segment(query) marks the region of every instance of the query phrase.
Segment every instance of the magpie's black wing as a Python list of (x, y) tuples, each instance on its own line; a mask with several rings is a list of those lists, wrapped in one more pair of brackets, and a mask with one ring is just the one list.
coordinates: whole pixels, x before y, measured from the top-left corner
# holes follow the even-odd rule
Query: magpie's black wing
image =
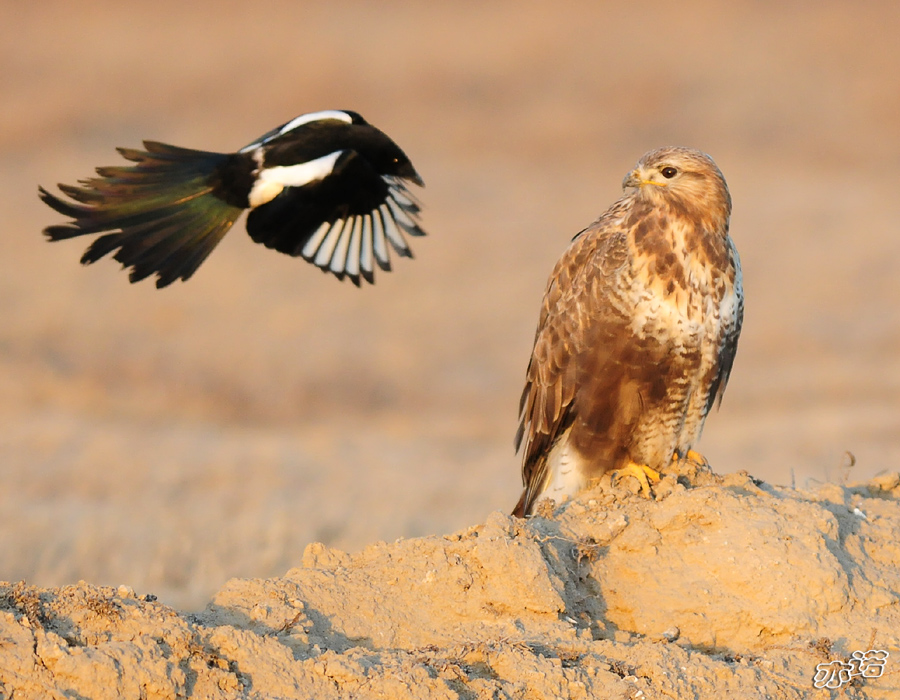
[(365, 158), (355, 151), (342, 151), (328, 176), (300, 186), (287, 186), (270, 201), (251, 210), (247, 222), (247, 230), (253, 240), (291, 256), (300, 256), (341, 279), (346, 275), (358, 286), (361, 278), (371, 283), (374, 279), (374, 263), (387, 272), (391, 269), (388, 242), (401, 257), (413, 257), (403, 235), (420, 236), (425, 235), (418, 223), (419, 203), (406, 186), (406, 177), (379, 174)]
[(81, 180), (78, 187), (59, 185), (70, 202), (39, 187), (39, 196), (48, 205), (73, 221), (47, 227), (44, 234), (52, 241), (87, 235), (98, 235), (81, 259), (87, 265), (109, 254), (131, 270), (132, 283), (156, 273), (158, 287), (189, 278), (229, 230), (243, 209), (250, 209), (247, 226), (252, 239), (271, 248), (306, 259), (341, 279), (347, 275), (357, 286), (361, 277), (372, 283), (375, 265), (390, 270), (388, 243), (402, 256), (412, 257), (404, 235), (424, 236), (418, 222), (419, 204), (406, 187), (410, 182), (421, 186), (423, 182), (404, 153), (387, 135), (370, 125), (356, 112), (329, 110), (302, 115), (273, 130), (234, 154), (226, 154), (186, 149), (146, 140), (144, 149), (118, 149), (122, 156), (135, 165), (97, 168), (97, 177)]

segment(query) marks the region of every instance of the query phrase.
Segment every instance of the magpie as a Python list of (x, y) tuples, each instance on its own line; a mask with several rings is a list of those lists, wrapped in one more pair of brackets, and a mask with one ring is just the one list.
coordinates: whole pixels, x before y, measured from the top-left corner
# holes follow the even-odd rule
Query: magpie
[(143, 141), (144, 149), (117, 148), (121, 156), (137, 165), (98, 167), (96, 177), (79, 181), (79, 186), (57, 185), (70, 202), (38, 187), (41, 200), (72, 221), (43, 229), (51, 241), (101, 233), (86, 250), (80, 262), (88, 265), (115, 251), (113, 258), (130, 270), (129, 279), (133, 283), (155, 274), (157, 288), (190, 278), (232, 226), (244, 209), (250, 209), (245, 226), (252, 240), (288, 255), (301, 257), (340, 279), (374, 282), (375, 265), (385, 271), (392, 269), (388, 245), (401, 257), (413, 257), (405, 237), (425, 235), (419, 224), (420, 203), (407, 184), (425, 185), (407, 156), (389, 137), (352, 111), (328, 110), (301, 115), (267, 133), (233, 154), (186, 149), (154, 141)]

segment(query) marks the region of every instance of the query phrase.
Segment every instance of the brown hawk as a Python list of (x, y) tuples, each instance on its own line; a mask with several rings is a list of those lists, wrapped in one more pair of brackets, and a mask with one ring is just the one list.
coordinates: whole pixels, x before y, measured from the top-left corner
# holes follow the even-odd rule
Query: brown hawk
[(721, 400), (733, 364), (742, 323), (743, 297), (739, 256), (729, 235), (731, 200), (724, 177), (710, 156), (690, 148), (668, 147), (646, 153), (623, 181), (624, 195), (587, 228), (578, 234), (556, 265), (546, 288), (521, 402), (516, 448), (522, 448), (524, 491), (513, 513), (524, 518), (541, 496), (560, 500), (577, 492), (609, 470), (636, 475), (646, 496), (650, 493), (647, 479), (658, 480), (658, 472), (674, 459), (686, 458), (699, 437), (706, 417), (715, 400)]

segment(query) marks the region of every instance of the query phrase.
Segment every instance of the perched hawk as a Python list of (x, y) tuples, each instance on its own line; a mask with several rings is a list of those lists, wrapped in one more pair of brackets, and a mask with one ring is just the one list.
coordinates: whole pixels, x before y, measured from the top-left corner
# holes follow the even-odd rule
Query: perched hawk
[(302, 115), (269, 132), (237, 152), (228, 154), (186, 149), (146, 140), (143, 150), (119, 148), (120, 155), (137, 165), (97, 168), (98, 177), (81, 181), (79, 186), (58, 185), (61, 191), (75, 202), (68, 202), (39, 187), (40, 199), (72, 222), (46, 228), (44, 233), (53, 241), (100, 233), (80, 260), (87, 265), (110, 253), (125, 267), (131, 267), (131, 283), (156, 274), (156, 287), (164, 287), (178, 279), (187, 280), (230, 229), (244, 209), (250, 210), (246, 226), (252, 239), (278, 251), (303, 258), (342, 280), (346, 276), (358, 287), (361, 278), (373, 283), (375, 266), (390, 271), (389, 243), (399, 256), (412, 257), (404, 235), (424, 236), (418, 222), (419, 205), (406, 184), (424, 185), (407, 156), (388, 136), (351, 111), (329, 110)]
[(646, 153), (622, 182), (626, 193), (590, 226), (578, 234), (557, 263), (546, 289), (522, 398), (516, 447), (522, 449), (524, 491), (513, 514), (526, 517), (541, 496), (558, 500), (570, 496), (607, 471), (618, 470), (638, 477), (644, 493), (649, 494), (648, 476), (653, 482), (672, 460), (685, 458), (699, 437), (706, 417), (715, 400), (721, 400), (733, 363), (742, 322), (743, 297), (739, 256), (728, 233), (731, 201), (724, 177), (710, 157), (691, 148), (668, 147)]

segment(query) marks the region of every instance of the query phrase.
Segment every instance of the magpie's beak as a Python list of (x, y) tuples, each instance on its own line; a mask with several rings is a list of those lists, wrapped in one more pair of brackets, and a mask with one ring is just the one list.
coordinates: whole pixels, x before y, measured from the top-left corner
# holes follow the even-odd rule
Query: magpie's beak
[(411, 169), (411, 174), (405, 176), (415, 184), (421, 187), (425, 186), (424, 182), (420, 175), (414, 170)]
[(395, 159), (394, 162), (394, 170), (390, 174), (396, 177), (399, 177), (412, 182), (420, 187), (424, 187), (424, 182), (413, 166), (408, 160), (402, 161)]

